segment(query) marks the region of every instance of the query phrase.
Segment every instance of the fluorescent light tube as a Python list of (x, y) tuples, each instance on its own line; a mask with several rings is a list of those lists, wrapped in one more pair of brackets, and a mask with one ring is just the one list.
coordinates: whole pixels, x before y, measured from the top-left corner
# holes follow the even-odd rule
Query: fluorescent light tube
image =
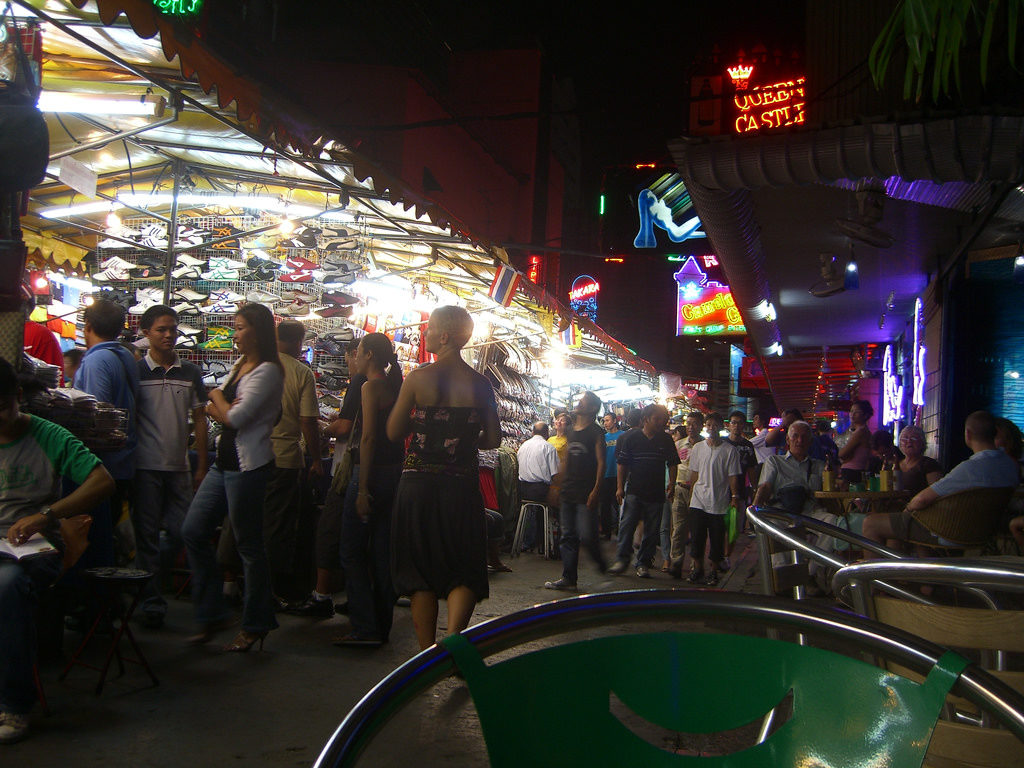
[(166, 105), (165, 97), (152, 94), (145, 94), (137, 96), (128, 96), (42, 91), (39, 96), (37, 107), (42, 111), (52, 112), (107, 115), (162, 116)]

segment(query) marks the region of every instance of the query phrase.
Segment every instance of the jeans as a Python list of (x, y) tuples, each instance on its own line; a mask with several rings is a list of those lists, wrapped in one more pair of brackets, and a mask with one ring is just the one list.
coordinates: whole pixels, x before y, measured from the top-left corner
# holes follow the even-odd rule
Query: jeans
[(361, 520), (356, 511), (356, 501), (359, 490), (359, 466), (353, 467), (353, 478), (347, 489), (343, 505), (340, 556), (346, 575), (346, 590), (348, 601), (348, 615), (354, 632), (358, 635), (387, 640), (392, 626), (393, 609), (396, 597), (392, 582), (390, 548), (392, 509), (402, 468), (400, 464), (372, 468), (369, 481), (372, 513), (367, 521)]
[(243, 565), (245, 586), (242, 628), (248, 632), (261, 634), (277, 627), (267, 559), (263, 539), (263, 504), (267, 482), (273, 463), (248, 471), (224, 471), (212, 466), (194, 497), (181, 530), (193, 575), (193, 598), (196, 621), (203, 626), (227, 619), (230, 614), (223, 596), (223, 573), (217, 562), (213, 540), (217, 528), (227, 515)]
[(136, 567), (153, 573), (153, 577), (142, 588), (141, 608), (144, 613), (166, 614), (167, 604), (160, 592), (160, 569), (161, 565), (160, 530), (164, 529), (175, 553), (182, 548), (181, 528), (193, 496), (192, 477), (189, 471), (181, 472), (138, 470), (135, 477), (132, 515), (136, 542)]
[(692, 542), (691, 551), (694, 567), (699, 568), (703, 566), (705, 545), (710, 537), (710, 559), (713, 565), (717, 566), (724, 558), (724, 547), (726, 531), (726, 516), (708, 513), (703, 510), (691, 507), (689, 521)]
[(36, 655), (36, 620), (35, 613), (41, 591), (49, 588), (60, 574), (63, 557), (58, 553), (33, 556), (20, 560), (0, 559), (0, 711), (16, 714), (28, 714), (36, 698), (33, 671)]
[(601, 573), (605, 573), (606, 565), (600, 547), (597, 535), (598, 520), (596, 511), (589, 508), (585, 503), (562, 500), (559, 512), (561, 531), (560, 550), (563, 566), (562, 579), (571, 584), (577, 584), (579, 552), (581, 543), (589, 552)]
[(654, 552), (658, 547), (658, 530), (661, 525), (661, 509), (664, 502), (656, 501), (643, 501), (634, 494), (628, 493), (622, 501), (622, 515), (619, 519), (619, 547), (616, 555), (621, 563), (628, 563), (633, 553), (633, 535), (642, 519), (644, 526), (644, 536), (640, 543), (640, 550), (636, 556), (637, 567), (642, 565), (650, 567), (654, 560)]

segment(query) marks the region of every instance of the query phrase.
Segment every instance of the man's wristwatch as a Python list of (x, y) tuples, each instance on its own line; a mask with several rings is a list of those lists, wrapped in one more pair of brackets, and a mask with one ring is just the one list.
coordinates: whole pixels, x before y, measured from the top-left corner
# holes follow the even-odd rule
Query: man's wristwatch
[(56, 517), (53, 513), (52, 507), (48, 506), (40, 512), (46, 521), (51, 521), (56, 519)]

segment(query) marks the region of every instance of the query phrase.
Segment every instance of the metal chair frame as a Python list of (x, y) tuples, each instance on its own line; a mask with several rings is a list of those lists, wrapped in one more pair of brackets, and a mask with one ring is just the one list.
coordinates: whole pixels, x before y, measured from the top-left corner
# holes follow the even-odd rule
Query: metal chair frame
[[(887, 658), (919, 673), (931, 669), (947, 650), (903, 631), (848, 613), (772, 597), (726, 593), (673, 590), (650, 590), (589, 595), (551, 602), (482, 623), (461, 633), (484, 658), (530, 641), (590, 627), (617, 625), (632, 621), (660, 621), (678, 624), (679, 620), (718, 620), (750, 628), (784, 630), (855, 644), (866, 654)], [(344, 719), (322, 751), (315, 764), (319, 768), (353, 765), (369, 741), (398, 709), (416, 695), (456, 671), (452, 655), (445, 647), (435, 644), (401, 665), (363, 697)], [(968, 664), (952, 687), (952, 692), (976, 703), (1024, 742), (1024, 697), (974, 664)]]

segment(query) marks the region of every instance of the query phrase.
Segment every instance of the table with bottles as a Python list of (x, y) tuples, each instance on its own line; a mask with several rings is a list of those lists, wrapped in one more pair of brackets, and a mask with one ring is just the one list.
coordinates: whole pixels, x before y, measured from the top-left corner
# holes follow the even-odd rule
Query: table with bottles
[(826, 510), (838, 516), (845, 516), (851, 508), (851, 503), (855, 500), (860, 500), (858, 511), (870, 513), (900, 512), (912, 495), (909, 491), (899, 490), (832, 490), (830, 491), (814, 491), (814, 498), (821, 501)]

